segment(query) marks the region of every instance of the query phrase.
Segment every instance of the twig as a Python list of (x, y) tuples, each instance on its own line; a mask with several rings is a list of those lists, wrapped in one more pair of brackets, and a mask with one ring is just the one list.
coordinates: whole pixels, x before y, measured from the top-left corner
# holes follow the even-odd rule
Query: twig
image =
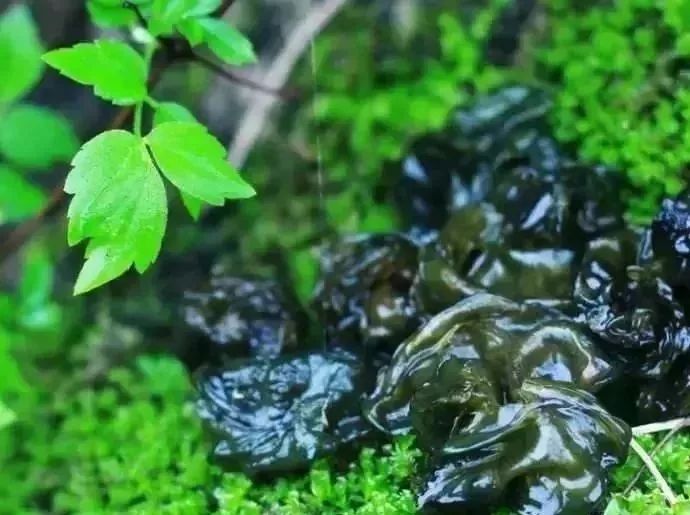
[(633, 435), (638, 436), (671, 430), (675, 430), (676, 431), (684, 427), (690, 427), (690, 417), (684, 417), (658, 423), (653, 423), (634, 427), (632, 430)]
[(677, 498), (666, 481), (663, 477), (652, 459), (634, 438), (631, 441), (631, 448), (636, 452), (647, 468), (655, 480), (665, 498), (669, 505), (673, 505), (677, 503)]
[[(283, 88), (292, 70), (314, 37), (323, 30), (330, 21), (349, 0), (324, 0), (311, 8), (294, 30), (280, 52), (261, 79), (261, 83), (270, 88), (277, 89)], [(249, 106), (238, 125), (233, 141), (229, 144), (229, 160), (236, 166), (242, 166), (255, 143), (262, 131), (269, 113), (276, 103), (276, 97), (254, 95), (249, 102)]]
[(224, 0), (223, 2), (213, 14), (214, 17), (222, 17), (233, 4), (234, 4), (235, 0)]
[(290, 100), (300, 97), (299, 92), (293, 89), (283, 88), (272, 88), (259, 83), (249, 78), (226, 69), (220, 65), (210, 60), (203, 56), (196, 54), (192, 54), (191, 59), (205, 67), (220, 76), (241, 86), (249, 88), (255, 91), (269, 95), (276, 96), (284, 100)]
[[(690, 418), (686, 418), (676, 419), (661, 423), (650, 424), (633, 428), (633, 433), (638, 435), (664, 431), (670, 429), (663, 439), (659, 441), (649, 454), (651, 458), (658, 453), (679, 431), (690, 424)], [(646, 467), (640, 467), (632, 479), (623, 492), (624, 496), (629, 494), (640, 479)], [(647, 432), (635, 432), (641, 429)], [(670, 428), (669, 424), (674, 424)]]

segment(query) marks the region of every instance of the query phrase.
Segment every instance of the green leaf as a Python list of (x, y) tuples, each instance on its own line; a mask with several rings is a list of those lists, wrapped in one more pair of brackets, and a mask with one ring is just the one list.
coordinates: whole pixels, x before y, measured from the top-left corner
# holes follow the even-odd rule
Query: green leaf
[(6, 159), (24, 168), (37, 169), (47, 168), (57, 162), (68, 162), (72, 157), (79, 147), (79, 142), (70, 124), (66, 118), (52, 110), (46, 108), (24, 104), (20, 104), (10, 109), (0, 120), (0, 151)]
[(117, 27), (128, 26), (132, 24), (136, 21), (136, 16), (133, 10), (122, 7), (122, 2), (119, 2), (115, 5), (111, 5), (101, 0), (89, 0), (87, 3), (87, 9), (92, 20), (97, 25), (105, 27)]
[[(98, 25), (105, 27), (123, 27), (133, 25), (137, 20), (134, 10), (124, 6), (124, 0), (88, 0), (87, 5), (87, 9), (93, 22)], [(146, 16), (149, 12), (149, 6), (152, 0), (129, 0), (129, 3), (137, 5), (140, 11)]]
[(147, 95), (146, 74), (146, 66), (144, 60), (134, 49), (122, 42), (107, 40), (98, 40), (92, 43), (81, 43), (69, 48), (59, 49), (46, 53), (43, 57), (44, 61), (64, 75), (81, 84), (93, 86), (96, 95), (119, 105), (129, 105), (143, 101)]
[(156, 161), (162, 172), (177, 188), (191, 196), (213, 205), (222, 205), (226, 199), (248, 198), (255, 195), (254, 189), (242, 179), (236, 169), (227, 162), (225, 148), (213, 136), (209, 134), (204, 126), (197, 123), (172, 122), (157, 126), (146, 138), (150, 146)]
[(182, 34), (192, 47), (194, 47), (204, 42), (205, 34), (204, 30), (197, 18), (187, 18), (180, 21), (177, 25), (178, 31)]
[(170, 35), (173, 31), (174, 26), (181, 21), (186, 13), (194, 4), (196, 0), (154, 0), (152, 7), (148, 28), (152, 35)]
[(10, 222), (16, 222), (31, 217), (39, 212), (45, 202), (45, 195), (40, 189), (34, 186), (12, 169), (0, 164), (0, 208), (0, 224)]
[(121, 275), (133, 265), (141, 274), (155, 260), (160, 250), (167, 220), (167, 204), (164, 185), (141, 138), (125, 131), (114, 130), (103, 133), (84, 145), (73, 161), (73, 167), (66, 180), (65, 191), (73, 195), (68, 212), (68, 243), (74, 245), (87, 238), (91, 240), (86, 251), (86, 261), (75, 286), (75, 294), (80, 294), (95, 288)]
[(256, 62), (257, 59), (251, 42), (237, 30), (221, 20), (210, 18), (200, 18), (199, 23), (204, 31), (204, 40), (214, 54), (222, 60), (229, 64), (236, 65), (241, 65)]
[(222, 4), (222, 0), (197, 0), (189, 10), (185, 13), (185, 17), (195, 17), (206, 16), (211, 14), (215, 12)]
[(181, 196), (183, 203), (190, 215), (195, 221), (198, 220), (201, 212), (202, 204), (203, 204), (201, 200), (191, 196), (181, 191)]
[(156, 105), (153, 122), (155, 127), (164, 123), (175, 122), (195, 122), (197, 121), (193, 114), (185, 107), (177, 103), (171, 102), (162, 102)]
[(41, 58), (43, 51), (36, 26), (29, 10), (24, 5), (16, 5), (5, 12), (0, 18), (0, 67), (2, 71), (2, 80), (0, 80), (0, 104), (13, 102), (29, 91), (40, 79), (43, 69)]

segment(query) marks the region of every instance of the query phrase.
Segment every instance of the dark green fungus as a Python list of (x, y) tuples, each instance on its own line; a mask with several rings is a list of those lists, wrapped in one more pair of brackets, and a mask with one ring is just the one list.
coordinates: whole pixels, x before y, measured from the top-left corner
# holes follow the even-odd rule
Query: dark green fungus
[(456, 112), (442, 131), (418, 138), (402, 161), (387, 168), (399, 174), (393, 197), (408, 229), (401, 233), (348, 236), (329, 245), (321, 254), (321, 276), (312, 300), (314, 330), (304, 330), (305, 314), (291, 295), (271, 281), (215, 276), (209, 287), (186, 295), (183, 313), (188, 329), (206, 344), (205, 365), (198, 372), (198, 411), (215, 431), (215, 455), (226, 468), (259, 474), (303, 470), (309, 463), (373, 435), (414, 434), (427, 459), (423, 477), (417, 479), (420, 509), (447, 509), (453, 513), (479, 514), (498, 504), (510, 504), (520, 515), (578, 515), (597, 511), (605, 498), (609, 472), (626, 456), (630, 432), (627, 424), (679, 416), (690, 412), (690, 271), (690, 196), (665, 201), (651, 228), (626, 225), (620, 192), (626, 185), (621, 176), (603, 167), (580, 163), (554, 141), (547, 117), (551, 104), (547, 94), (532, 88), (513, 85)]

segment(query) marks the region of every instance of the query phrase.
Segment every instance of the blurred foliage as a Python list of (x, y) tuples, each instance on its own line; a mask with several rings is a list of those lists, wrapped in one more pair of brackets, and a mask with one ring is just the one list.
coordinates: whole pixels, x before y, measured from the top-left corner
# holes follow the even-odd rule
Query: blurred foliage
[(21, 221), (39, 212), (45, 201), (45, 193), (32, 182), (29, 174), (47, 170), (57, 163), (68, 162), (78, 147), (78, 140), (70, 123), (60, 114), (50, 109), (29, 104), (23, 100), (37, 84), (42, 75), (44, 66), (41, 60), (43, 48), (39, 39), (38, 30), (29, 10), (24, 5), (15, 5), (0, 15), (0, 62), (3, 68), (3, 79), (0, 83), (0, 185), (0, 224)]
[[(415, 513), (412, 479), (419, 454), (408, 439), (378, 451), (366, 448), (344, 473), (338, 464), (321, 462), (305, 475), (266, 485), (235, 474), (223, 474), (207, 461), (209, 446), (188, 404), (193, 392), (187, 374), (174, 359), (149, 355), (109, 372), (103, 381), (88, 377), (86, 354), (101, 352), (90, 344), (104, 340), (102, 326), (92, 330), (79, 305), (59, 303), (55, 295), (55, 258), (39, 240), (21, 253), (14, 293), (0, 293), (0, 514), (67, 513), (203, 514), (213, 512), (231, 515), (280, 514), (334, 514), (387, 515)], [(343, 11), (320, 38), (295, 74), (296, 85), (306, 96), (300, 104), (283, 109), (276, 133), (256, 148), (246, 174), (262, 195), (257, 200), (229, 208), (228, 226), (208, 237), (216, 243), (230, 234), (246, 264), (274, 258), (274, 247), (292, 249), (287, 264), (302, 299), (309, 297), (316, 274), (312, 247), (337, 232), (389, 230), (397, 226), (396, 214), (383, 202), (393, 178), (379, 172), (400, 157), (411, 138), (441, 126), (453, 107), (508, 80), (513, 71), (487, 65), (484, 56), (489, 29), (500, 7), (510, 0), (493, 0), (488, 10), (460, 12), (451, 0), (438, 9), (424, 6), (406, 30), (400, 32), (369, 3)], [(689, 157), (690, 92), (686, 74), (690, 4), (689, 0), (596, 2), (544, 1), (551, 31), (533, 69), (555, 86), (556, 102), (553, 119), (559, 139), (577, 144), (584, 159), (608, 162), (630, 175), (639, 190), (630, 197), (631, 213), (640, 220), (654, 211), (659, 196), (679, 190)], [(5, 73), (0, 88), (0, 185), (0, 220), (0, 224), (22, 220), (41, 209), (45, 196), (29, 178), (64, 159), (76, 139), (58, 115), (32, 116), (40, 109), (23, 100), (41, 76), (40, 45), (27, 10), (15, 6), (0, 19), (0, 62), (25, 65), (16, 73)], [(690, 495), (690, 435), (677, 435), (654, 457), (663, 475), (683, 501), (673, 510), (667, 507), (653, 479), (646, 472), (631, 495), (615, 496), (605, 515), (687, 514)], [(132, 12), (119, 10), (115, 0), (90, 0), (88, 8), (110, 26), (133, 21)], [(641, 464), (633, 455), (615, 476), (615, 491), (622, 492)], [(648, 451), (661, 436), (639, 439)], [(18, 132), (41, 137), (12, 142)], [(84, 330), (96, 332), (84, 343)], [(61, 145), (45, 147), (45, 141), (59, 141)]]
[[(485, 62), (484, 53), (492, 24), (508, 0), (491, 0), (486, 8), (460, 10), (454, 2), (421, 7), (409, 31), (402, 34), (375, 4), (344, 10), (320, 36), (295, 73), (297, 89), (308, 95), (296, 109), (284, 109), (279, 124), (280, 136), (270, 137), (256, 148), (245, 173), (260, 194), (254, 201), (241, 204), (233, 223), (234, 232), (241, 231), (240, 252), (246, 263), (256, 263), (257, 258), (276, 248), (291, 249), (288, 265), (300, 297), (305, 300), (314, 285), (316, 264), (310, 248), (335, 234), (390, 231), (398, 226), (397, 214), (385, 199), (395, 176), (385, 171), (388, 162), (401, 158), (411, 138), (442, 127), (453, 108), (470, 100), (474, 94), (490, 90), (505, 81), (506, 72)], [(372, 27), (372, 19), (381, 22)]]
[(202, 435), (201, 425), (189, 401), (194, 395), (187, 373), (176, 359), (162, 356), (141, 356), (130, 367), (111, 369), (104, 384), (96, 389), (74, 384), (78, 391), (69, 388), (52, 391), (45, 383), (24, 403), (31, 406), (32, 418), (20, 418), (14, 425), (0, 433), (0, 513), (80, 513), (93, 515), (114, 513), (202, 515), (211, 512), (233, 515), (261, 514), (271, 509), (280, 514), (331, 513), (383, 514), (414, 513), (414, 497), (407, 488), (418, 454), (408, 438), (383, 449), (381, 454), (365, 449), (346, 474), (338, 475), (324, 462), (319, 463), (306, 477), (280, 481), (275, 485), (253, 485), (249, 479), (237, 474), (223, 474), (208, 461), (208, 443)]
[(677, 193), (683, 186), (690, 159), (690, 31), (690, 2), (686, 0), (634, 0), (596, 3), (592, 8), (565, 0), (543, 2), (547, 8), (550, 39), (539, 53), (539, 60), (545, 71), (548, 80), (554, 82), (556, 95), (552, 118), (558, 139), (575, 143), (583, 159), (617, 167), (627, 174), (638, 189), (630, 198), (630, 213), (637, 221), (646, 221), (655, 213), (660, 196)]

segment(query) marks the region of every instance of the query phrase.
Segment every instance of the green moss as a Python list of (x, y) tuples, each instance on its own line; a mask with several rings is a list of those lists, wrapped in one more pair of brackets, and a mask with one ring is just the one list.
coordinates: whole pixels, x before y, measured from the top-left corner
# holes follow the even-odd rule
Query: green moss
[(634, 0), (615, 2), (602, 2), (600, 6), (588, 8), (572, 2), (559, 0), (545, 3), (549, 14), (550, 40), (538, 57), (548, 80), (555, 82), (555, 108), (551, 114), (558, 138), (577, 144), (580, 154), (585, 160), (605, 163), (619, 168), (629, 176), (637, 191), (629, 197), (631, 215), (639, 221), (647, 220), (655, 213), (660, 196), (677, 193), (683, 185), (682, 175), (690, 160), (690, 86), (686, 59), (690, 54), (689, 24), (690, 0), (672, 0), (661, 2), (650, 0)]
[[(633, 490), (621, 496), (643, 465), (639, 457), (632, 452), (626, 463), (617, 470), (613, 477), (613, 487), (616, 494), (605, 515), (686, 515), (690, 513), (690, 434), (684, 433), (679, 433), (654, 454), (654, 460), (662, 475), (672, 489), (679, 497), (679, 503), (673, 508), (668, 507), (661, 492), (652, 476), (646, 469)], [(652, 451), (664, 434), (654, 436), (648, 435), (636, 439), (648, 453)]]
[[(16, 423), (0, 432), (0, 513), (74, 513), (94, 515), (116, 513), (190, 515), (212, 513), (227, 515), (308, 515), (312, 514), (391, 515), (416, 513), (413, 488), (421, 455), (410, 438), (401, 438), (379, 450), (364, 449), (346, 471), (339, 471), (322, 460), (307, 473), (268, 484), (256, 484), (241, 474), (223, 473), (207, 461), (210, 445), (190, 404), (194, 392), (185, 369), (171, 357), (143, 356), (128, 367), (111, 370), (104, 385), (82, 388), (73, 394), (65, 390), (37, 391), (28, 397)], [(662, 474), (682, 500), (675, 512), (666, 508), (655, 482), (646, 472), (633, 492), (623, 497), (616, 497), (609, 514), (685, 514), (690, 486), (690, 434), (678, 434), (655, 457)], [(615, 492), (622, 492), (642, 463), (633, 455), (614, 477)], [(650, 451), (657, 439), (645, 436), (639, 442)]]
[(46, 391), (37, 392), (30, 404), (27, 400), (16, 424), (0, 432), (0, 513), (74, 513), (95, 515), (116, 513), (199, 515), (215, 511), (229, 515), (246, 515), (263, 513), (296, 514), (346, 513), (366, 515), (414, 513), (415, 500), (408, 486), (418, 454), (410, 439), (403, 439), (376, 452), (370, 449), (364, 450), (348, 471), (339, 475), (331, 471), (326, 462), (319, 463), (304, 477), (280, 481), (274, 485), (255, 485), (243, 475), (225, 474), (209, 463), (210, 442), (206, 438), (190, 403), (193, 393), (186, 371), (174, 358), (160, 357), (140, 357), (132, 366), (111, 371), (104, 386), (81, 388), (78, 392), (57, 391), (52, 396)]

